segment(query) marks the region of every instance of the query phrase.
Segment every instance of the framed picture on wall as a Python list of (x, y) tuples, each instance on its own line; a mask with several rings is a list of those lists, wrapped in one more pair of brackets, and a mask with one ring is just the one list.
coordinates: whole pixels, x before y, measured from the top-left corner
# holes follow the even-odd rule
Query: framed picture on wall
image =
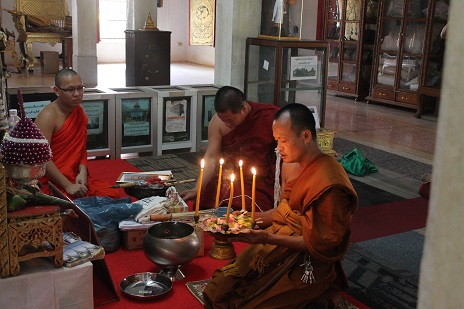
[(189, 41), (190, 45), (214, 46), (215, 26), (215, 0), (189, 0)]

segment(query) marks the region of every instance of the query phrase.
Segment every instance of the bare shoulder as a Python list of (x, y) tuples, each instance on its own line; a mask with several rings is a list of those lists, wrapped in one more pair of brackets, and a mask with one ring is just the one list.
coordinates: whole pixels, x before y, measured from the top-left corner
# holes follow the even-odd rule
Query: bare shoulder
[(298, 162), (292, 163), (285, 163), (285, 161), (282, 165), (281, 176), (282, 183), (282, 187), (284, 187), (286, 183), (290, 182), (291, 181), (299, 176), (302, 170), (301, 166)]
[(214, 114), (210, 122), (208, 129), (208, 133), (213, 135), (214, 136), (221, 136), (221, 137), (231, 132), (232, 129), (226, 126), (224, 122), (216, 115), (218, 114)]
[(55, 102), (51, 102), (51, 103), (43, 107), (38, 114), (36, 118), (36, 123), (37, 121), (37, 120), (42, 121), (52, 121), (58, 116), (58, 112), (57, 107)]
[(42, 132), (48, 139), (49, 135), (54, 132), (60, 118), (59, 115), (56, 104), (57, 103), (53, 102), (44, 107), (38, 114), (35, 120), (35, 123)]

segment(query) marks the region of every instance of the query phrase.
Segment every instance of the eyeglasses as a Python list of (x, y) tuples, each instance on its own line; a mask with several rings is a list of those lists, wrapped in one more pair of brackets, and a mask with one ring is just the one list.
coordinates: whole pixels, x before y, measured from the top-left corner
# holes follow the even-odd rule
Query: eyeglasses
[(83, 93), (84, 89), (85, 89), (85, 85), (83, 85), (76, 88), (73, 88), (65, 89), (58, 86), (55, 86), (59, 89), (71, 95), (72, 95), (77, 91), (79, 93)]

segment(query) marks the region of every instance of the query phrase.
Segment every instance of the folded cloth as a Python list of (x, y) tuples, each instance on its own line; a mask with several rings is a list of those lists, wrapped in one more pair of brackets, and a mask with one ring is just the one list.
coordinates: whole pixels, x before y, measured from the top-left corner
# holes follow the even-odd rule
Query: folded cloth
[(366, 174), (378, 171), (377, 167), (369, 160), (366, 158), (364, 156), (359, 150), (355, 148), (355, 149), (349, 152), (342, 157), (339, 161), (347, 172), (357, 176), (365, 176)]

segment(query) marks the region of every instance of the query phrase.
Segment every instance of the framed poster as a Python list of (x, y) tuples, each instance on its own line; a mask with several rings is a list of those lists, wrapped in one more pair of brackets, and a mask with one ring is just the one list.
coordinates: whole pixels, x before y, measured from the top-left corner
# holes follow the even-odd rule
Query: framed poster
[(215, 0), (190, 0), (189, 21), (189, 37), (190, 45), (214, 46), (215, 25)]
[(317, 79), (317, 56), (303, 56), (301, 57), (291, 57), (291, 74), (290, 79), (292, 80)]
[(87, 135), (94, 135), (103, 133), (104, 111), (104, 104), (103, 100), (98, 102), (90, 102), (82, 104), (84, 111), (88, 118), (87, 129)]

